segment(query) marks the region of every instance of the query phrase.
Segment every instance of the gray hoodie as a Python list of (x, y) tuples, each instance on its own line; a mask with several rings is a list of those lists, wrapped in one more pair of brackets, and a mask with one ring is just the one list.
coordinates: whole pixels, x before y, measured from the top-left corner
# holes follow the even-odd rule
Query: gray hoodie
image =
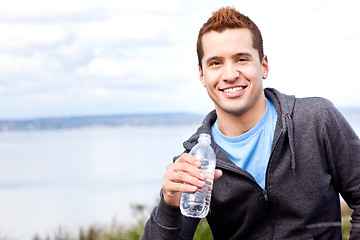
[[(217, 168), (223, 170), (223, 176), (214, 183), (209, 216), (207, 217), (214, 239), (286, 239), (290, 240), (311, 239), (341, 239), (341, 218), (339, 193), (354, 211), (352, 215), (352, 227), (350, 239), (360, 239), (360, 140), (346, 120), (330, 102), (321, 98), (297, 98), (283, 94), (274, 89), (264, 89), (266, 96), (274, 103), (278, 116), (272, 148), (272, 152), (267, 166), (265, 189), (262, 189), (248, 172), (236, 166), (214, 142), (211, 144), (217, 156)], [(146, 224), (141, 240), (150, 240), (192, 239), (199, 220), (182, 216), (178, 208), (167, 205), (162, 198), (159, 204), (153, 211), (150, 218)], [(216, 112), (214, 111), (207, 115), (202, 125), (190, 139), (184, 142), (185, 152), (189, 152), (197, 142), (198, 135), (203, 132), (211, 134), (211, 127), (217, 119)]]

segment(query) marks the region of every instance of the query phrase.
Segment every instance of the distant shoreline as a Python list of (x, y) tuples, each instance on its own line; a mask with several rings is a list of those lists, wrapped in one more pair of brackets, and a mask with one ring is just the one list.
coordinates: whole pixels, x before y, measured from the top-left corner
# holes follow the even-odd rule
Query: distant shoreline
[[(9, 131), (28, 131), (39, 130), (62, 129), (84, 128), (89, 127), (107, 127), (130, 126), (175, 126), (199, 124), (203, 121), (205, 114), (185, 113), (177, 112), (179, 113), (157, 113), (135, 114), (98, 115), (90, 116), (51, 117), (45, 118), (40, 118), (17, 120), (0, 120), (0, 132)], [(340, 111), (350, 123), (355, 123), (360, 126), (360, 108), (339, 108)]]
[(5, 131), (26, 131), (39, 130), (62, 129), (80, 128), (89, 127), (104, 127), (127, 126), (170, 126), (183, 125), (200, 124), (205, 116), (200, 114), (182, 113), (156, 113), (152, 114), (129, 114), (109, 115), (87, 116), (68, 117), (46, 118), (42, 118), (22, 120), (0, 120), (0, 132)]

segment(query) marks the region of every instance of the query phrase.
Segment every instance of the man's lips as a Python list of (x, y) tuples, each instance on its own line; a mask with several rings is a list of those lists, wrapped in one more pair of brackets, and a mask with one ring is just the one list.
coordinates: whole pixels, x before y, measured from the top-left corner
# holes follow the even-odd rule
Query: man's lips
[(233, 87), (221, 89), (219, 90), (226, 93), (233, 93), (239, 91), (240, 91), (246, 88), (246, 86), (235, 86), (237, 87)]

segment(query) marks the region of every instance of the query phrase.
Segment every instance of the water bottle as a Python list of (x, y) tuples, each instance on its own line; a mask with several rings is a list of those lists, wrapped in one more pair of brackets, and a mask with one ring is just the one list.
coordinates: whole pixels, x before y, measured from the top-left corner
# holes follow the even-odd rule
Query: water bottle
[(181, 212), (184, 216), (197, 218), (201, 218), (206, 217), (209, 211), (211, 195), (214, 176), (216, 161), (216, 157), (214, 152), (210, 145), (211, 141), (211, 138), (209, 134), (201, 133), (198, 139), (198, 144), (195, 145), (190, 152), (191, 155), (198, 159), (201, 163), (200, 169), (206, 173), (207, 177), (205, 181), (205, 185), (193, 193), (188, 193), (184, 192), (181, 197), (180, 204), (180, 208)]

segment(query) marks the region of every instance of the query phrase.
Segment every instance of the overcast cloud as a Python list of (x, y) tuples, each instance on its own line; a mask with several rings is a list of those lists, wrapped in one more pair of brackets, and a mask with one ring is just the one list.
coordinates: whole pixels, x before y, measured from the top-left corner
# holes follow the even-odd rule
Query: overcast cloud
[(263, 33), (265, 52), (268, 56), (270, 67), (269, 77), (265, 82), (265, 86), (274, 87), (288, 94), (294, 94), (299, 97), (308, 96), (319, 96), (328, 98), (337, 106), (360, 106), (360, 82), (357, 65), (360, 54), (360, 35), (358, 5), (356, 0), (308, 0), (295, 2), (282, 0), (272, 1), (263, 0), (205, 1), (180, 0), (176, 1), (160, 0), (149, 1), (143, 0), (124, 1), (120, 0), (64, 0), (60, 1), (32, 0), (0, 0), (0, 119), (67, 116), (151, 112), (169, 112), (180, 111), (205, 113), (214, 107), (198, 79), (196, 48), (196, 41), (198, 30), (211, 14), (215, 10), (223, 6), (233, 6), (254, 20)]

